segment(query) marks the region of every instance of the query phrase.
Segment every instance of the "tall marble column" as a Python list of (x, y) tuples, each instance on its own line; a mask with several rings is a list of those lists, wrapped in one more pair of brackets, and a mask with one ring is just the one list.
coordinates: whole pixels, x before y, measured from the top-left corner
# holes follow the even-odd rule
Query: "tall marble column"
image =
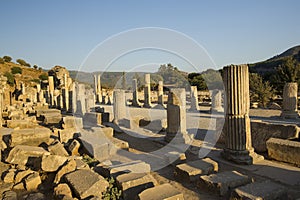
[(159, 81), (158, 84), (158, 104), (160, 105), (164, 105), (164, 101), (163, 96), (164, 92), (163, 94), (163, 81)]
[(138, 90), (137, 79), (133, 79), (132, 82), (132, 91), (133, 95), (132, 100), (132, 106), (136, 107), (140, 107), (140, 103), (138, 99)]
[(113, 113), (114, 117), (113, 122), (116, 124), (120, 124), (120, 122), (121, 120), (125, 119), (126, 115), (126, 104), (125, 91), (123, 90), (114, 90), (113, 93)]
[[(4, 97), (4, 91), (6, 87), (5, 87), (7, 82), (7, 78), (4, 76), (0, 76), (0, 129), (2, 126), (2, 115), (4, 104), (4, 100), (3, 95)], [(0, 154), (1, 156), (1, 151)]]
[(102, 75), (98, 74), (97, 85), (97, 99), (100, 104), (102, 100), (102, 96), (101, 81), (101, 76)]
[(235, 162), (239, 164), (252, 164), (257, 161), (263, 159), (263, 157), (255, 153), (252, 146), (249, 113), (250, 106), (249, 87), (249, 74), (247, 65), (231, 65), (223, 68), (224, 77), (223, 78), (225, 87), (226, 97), (226, 113), (224, 129), (225, 135), (225, 147), (222, 153), (225, 159)]
[(186, 93), (184, 88), (172, 88), (168, 96), (167, 111), (167, 129), (165, 139), (168, 142), (172, 142), (177, 144), (188, 143), (191, 141), (186, 130)]
[(218, 113), (224, 112), (224, 109), (222, 105), (222, 94), (221, 90), (216, 90), (218, 89), (214, 90), (213, 89), (211, 97), (212, 101), (211, 108), (211, 113), (216, 113), (220, 112)]
[(286, 118), (295, 119), (299, 117), (298, 110), (298, 84), (296, 83), (286, 83), (284, 87), (283, 94), (283, 103), (281, 117)]
[(64, 109), (67, 113), (69, 110), (69, 91), (68, 84), (69, 86), (68, 81), (67, 74), (64, 74), (64, 88), (62, 89), (63, 101), (63, 111)]
[(49, 91), (50, 101), (50, 105), (53, 106), (54, 106), (54, 77), (52, 76), (48, 76)]
[(199, 107), (198, 102), (198, 95), (197, 86), (191, 86), (191, 94), (190, 92), (191, 100), (191, 105), (190, 110), (193, 111), (198, 111)]
[(150, 86), (151, 88), (150, 81), (150, 74), (145, 74), (145, 79), (144, 94), (144, 103), (143, 107), (147, 108), (151, 108), (152, 107), (151, 104), (151, 90)]

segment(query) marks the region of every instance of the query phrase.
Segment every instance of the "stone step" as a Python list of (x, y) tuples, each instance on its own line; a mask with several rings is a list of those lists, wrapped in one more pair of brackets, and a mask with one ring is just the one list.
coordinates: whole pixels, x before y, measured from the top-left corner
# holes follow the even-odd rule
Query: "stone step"
[(193, 161), (186, 163), (177, 165), (175, 169), (175, 173), (174, 174), (176, 179), (181, 181), (188, 182), (193, 182), (199, 180), (199, 176), (201, 175), (205, 175), (213, 173), (218, 171), (218, 163), (209, 158), (205, 158), (205, 159)]
[(169, 183), (165, 183), (167, 184), (164, 184), (147, 189), (142, 192), (138, 195), (138, 199), (141, 200), (182, 200), (184, 199), (183, 194), (171, 185)]
[(261, 182), (257, 182), (251, 183), (241, 187), (234, 189), (231, 195), (231, 199), (254, 200), (261, 199), (266, 200), (287, 199), (287, 196), (286, 189), (282, 186), (276, 183), (275, 183), (268, 180), (267, 181)]
[(145, 189), (153, 187), (159, 184), (157, 182), (149, 173), (127, 173), (129, 174), (125, 174), (119, 175), (116, 179), (117, 186), (121, 191), (122, 189), (122, 195), (124, 200), (129, 200), (136, 199), (138, 194), (145, 190)]
[(102, 165), (101, 163), (94, 168), (95, 171), (101, 175), (105, 177), (109, 177), (111, 176), (115, 178), (120, 175), (122, 174), (131, 173), (147, 173), (151, 171), (151, 169), (150, 165), (142, 161), (138, 160), (136, 161), (128, 162), (119, 164), (111, 165)]
[(206, 188), (213, 192), (218, 194), (222, 196), (226, 195), (229, 191), (231, 189), (241, 186), (245, 185), (251, 182), (251, 179), (247, 176), (240, 173), (236, 171), (226, 171), (220, 173), (200, 176), (199, 180), (198, 185), (201, 188)]

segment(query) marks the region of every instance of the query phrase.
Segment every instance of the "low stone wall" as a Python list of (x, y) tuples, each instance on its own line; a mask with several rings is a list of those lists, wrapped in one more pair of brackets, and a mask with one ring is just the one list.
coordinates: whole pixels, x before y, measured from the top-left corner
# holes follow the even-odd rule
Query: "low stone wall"
[(276, 138), (270, 138), (266, 143), (269, 157), (276, 160), (290, 163), (295, 164), (298, 166), (300, 166), (300, 142)]

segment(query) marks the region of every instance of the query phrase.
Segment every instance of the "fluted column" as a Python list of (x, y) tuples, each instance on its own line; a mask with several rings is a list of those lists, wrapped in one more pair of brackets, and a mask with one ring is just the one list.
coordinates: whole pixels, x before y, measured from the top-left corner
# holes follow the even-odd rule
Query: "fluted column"
[(199, 109), (198, 102), (198, 95), (197, 86), (191, 86), (191, 91), (190, 95), (191, 99), (191, 105), (190, 110), (193, 111), (197, 111)]
[(145, 79), (144, 94), (144, 103), (143, 107), (150, 108), (151, 108), (151, 90), (150, 86), (151, 88), (150, 83), (150, 74), (145, 74)]
[(120, 122), (120, 120), (125, 119), (126, 115), (126, 106), (125, 91), (123, 90), (114, 90), (113, 93), (113, 111), (114, 117), (113, 121), (114, 123), (119, 124)]
[(159, 105), (163, 105), (164, 104), (163, 95), (163, 81), (159, 81), (158, 86), (158, 103)]
[(228, 160), (230, 160), (240, 164), (253, 164), (255, 161), (263, 159), (263, 157), (255, 154), (252, 146), (249, 113), (250, 106), (249, 87), (249, 74), (247, 65), (231, 65), (223, 68), (224, 77), (223, 78), (225, 87), (226, 97), (226, 113), (224, 129), (225, 133), (225, 147), (223, 152), (223, 156)]
[(132, 102), (132, 106), (139, 107), (140, 107), (140, 103), (138, 99), (138, 90), (137, 79), (133, 79), (132, 82), (132, 89), (133, 95)]
[(294, 119), (299, 117), (298, 110), (298, 84), (296, 83), (286, 83), (284, 87), (283, 94), (283, 105), (282, 110), (281, 117), (286, 118), (290, 118)]

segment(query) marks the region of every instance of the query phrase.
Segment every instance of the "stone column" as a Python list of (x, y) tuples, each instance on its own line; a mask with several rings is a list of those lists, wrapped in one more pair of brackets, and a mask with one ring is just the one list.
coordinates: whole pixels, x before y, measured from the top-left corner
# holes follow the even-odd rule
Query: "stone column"
[[(0, 76), (0, 129), (2, 126), (2, 115), (4, 104), (4, 99), (3, 97), (6, 86), (7, 78), (4, 76)], [(1, 156), (1, 151), (0, 154)]]
[(286, 83), (284, 87), (283, 94), (283, 103), (281, 117), (286, 118), (295, 119), (299, 117), (298, 110), (297, 105), (298, 107), (298, 84), (296, 83)]
[(224, 112), (224, 109), (222, 105), (222, 94), (221, 90), (216, 90), (218, 89), (212, 91), (212, 93), (211, 98), (212, 96), (211, 100), (212, 98), (211, 111), (210, 109), (211, 113), (221, 112)]
[(132, 82), (132, 90), (133, 94), (132, 101), (132, 106), (139, 107), (140, 107), (140, 103), (138, 99), (138, 90), (137, 79), (133, 79)]
[(191, 90), (190, 94), (191, 100), (191, 105), (190, 110), (193, 111), (198, 111), (199, 107), (198, 102), (198, 95), (197, 86), (191, 86)]
[(49, 91), (50, 101), (49, 101), (51, 106), (54, 106), (54, 77), (52, 76), (48, 76)]
[(150, 86), (151, 88), (150, 83), (150, 74), (145, 74), (145, 79), (144, 94), (144, 103), (143, 107), (147, 108), (151, 108), (152, 107), (151, 104), (151, 90)]
[(86, 112), (86, 106), (85, 99), (86, 101), (85, 94), (85, 85), (83, 84), (77, 84), (76, 87), (76, 115), (84, 116)]
[(180, 144), (185, 143), (189, 143), (191, 139), (189, 137), (186, 130), (186, 93), (184, 88), (175, 88), (170, 90), (170, 92), (168, 96), (167, 111), (167, 131), (165, 139), (168, 142), (172, 141), (173, 143)]
[(247, 65), (231, 65), (223, 68), (224, 72), (223, 77), (225, 87), (226, 95), (226, 106), (227, 110), (225, 120), (224, 130), (225, 134), (225, 147), (222, 153), (225, 159), (235, 162), (239, 164), (253, 164), (255, 161), (264, 159), (263, 157), (256, 154), (252, 146), (249, 113), (250, 106), (249, 87), (249, 74)]
[(70, 113), (71, 111), (74, 115), (76, 113), (77, 107), (76, 108), (77, 104), (77, 100), (76, 89), (76, 84), (78, 83), (74, 82), (72, 83), (71, 83), (69, 95), (70, 99), (69, 97)]
[(101, 80), (101, 76), (102, 75), (98, 74), (97, 87), (97, 97), (96, 97), (99, 103), (101, 103), (102, 99), (102, 95)]
[(159, 81), (158, 86), (158, 104), (160, 105), (164, 105), (164, 102), (163, 93), (164, 95), (163, 90), (163, 81)]
[(64, 88), (62, 89), (63, 99), (63, 108), (66, 112), (69, 111), (69, 91), (68, 84), (69, 86), (68, 81), (67, 74), (64, 74)]
[(114, 117), (113, 122), (116, 124), (120, 124), (120, 120), (125, 119), (126, 117), (126, 104), (125, 91), (123, 90), (114, 90), (113, 93), (113, 111)]
[(23, 95), (27, 94), (26, 93), (25, 87), (25, 83), (21, 83), (21, 90)]

